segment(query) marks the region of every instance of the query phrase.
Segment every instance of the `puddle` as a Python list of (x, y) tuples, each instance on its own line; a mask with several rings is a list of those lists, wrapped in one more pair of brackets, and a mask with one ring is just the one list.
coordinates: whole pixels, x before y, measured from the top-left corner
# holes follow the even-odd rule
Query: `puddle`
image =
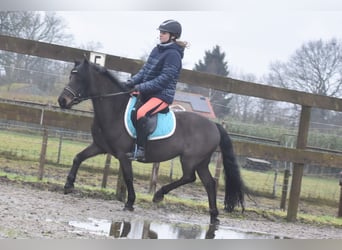
[(121, 221), (116, 221), (102, 220), (91, 218), (86, 221), (70, 221), (69, 224), (75, 228), (71, 233), (78, 233), (87, 232), (93, 234), (106, 236), (115, 238), (138, 239), (276, 239), (280, 237), (273, 235), (255, 232), (246, 232), (236, 229), (219, 225), (215, 227), (210, 225), (199, 225), (182, 222), (166, 223), (145, 221), (141, 220)]

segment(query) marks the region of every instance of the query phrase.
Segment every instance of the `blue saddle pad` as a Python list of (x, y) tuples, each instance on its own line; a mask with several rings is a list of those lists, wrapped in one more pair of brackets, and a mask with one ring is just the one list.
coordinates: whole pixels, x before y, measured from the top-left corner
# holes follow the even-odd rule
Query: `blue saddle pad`
[[(156, 128), (153, 133), (149, 135), (148, 140), (157, 140), (167, 138), (173, 135), (174, 132), (176, 127), (176, 121), (174, 113), (171, 109), (170, 111), (164, 114), (165, 113), (158, 113), (157, 116), (157, 124)], [(136, 138), (136, 130), (134, 126), (133, 125), (131, 118), (131, 113), (137, 100), (137, 97), (133, 96), (132, 96), (129, 101), (126, 108), (125, 113), (125, 118), (124, 118), (126, 130), (132, 138)]]

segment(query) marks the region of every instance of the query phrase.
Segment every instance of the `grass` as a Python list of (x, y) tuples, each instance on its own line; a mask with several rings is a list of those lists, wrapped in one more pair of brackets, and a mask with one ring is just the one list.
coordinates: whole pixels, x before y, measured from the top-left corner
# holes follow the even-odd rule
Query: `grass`
[[(0, 131), (0, 141), (3, 142), (0, 146), (0, 150), (1, 154), (16, 155), (20, 158), (24, 157), (25, 159), (30, 160), (35, 160), (39, 159), (42, 143), (42, 135), (32, 134), (25, 134), (17, 132)], [(75, 155), (86, 147), (90, 142), (82, 142), (73, 140), (63, 139), (62, 150), (62, 164), (70, 164)], [(52, 162), (54, 161), (56, 162), (59, 149), (59, 138), (53, 137), (49, 137), (48, 142), (46, 156), (47, 160)], [(96, 165), (102, 163), (104, 157), (99, 156), (94, 158), (89, 161)]]
[[(35, 134), (25, 134), (17, 132), (0, 131), (0, 152), (3, 156), (35, 161), (39, 161), (42, 141), (42, 136)], [(304, 176), (302, 182), (302, 187), (301, 191), (302, 197), (311, 200), (315, 199), (336, 204), (339, 200), (340, 187), (336, 178), (323, 178), (320, 176)], [(83, 142), (67, 139), (63, 139), (61, 149), (60, 160), (57, 164), (57, 158), (59, 151), (60, 138), (49, 136), (48, 142), (46, 159), (49, 164), (54, 164), (70, 166), (75, 155), (86, 147), (91, 142)], [(274, 171), (264, 172), (259, 172), (247, 170), (242, 168), (241, 174), (246, 185), (252, 190), (258, 193), (273, 195), (273, 188), (275, 175)], [(175, 158), (174, 162), (168, 161), (160, 163), (159, 175), (169, 177), (171, 164), (173, 164), (172, 175), (174, 179), (179, 178), (182, 174), (179, 160)], [(92, 166), (100, 171), (104, 168), (106, 155), (99, 155), (99, 156), (85, 160), (84, 165)], [(151, 172), (151, 164), (144, 164), (134, 162), (134, 168), (135, 174), (142, 176), (146, 175), (149, 176)], [(280, 197), (283, 181), (283, 173), (279, 172), (277, 177), (276, 186), (276, 197)], [(213, 175), (215, 172), (215, 162), (210, 163), (210, 169)], [(118, 161), (112, 157), (112, 166), (118, 167)], [(224, 183), (224, 177), (222, 173), (219, 181), (220, 185)]]
[[(42, 136), (35, 134), (24, 134), (17, 131), (10, 132), (8, 131), (0, 131), (0, 154), (6, 157), (18, 158), (24, 160), (39, 161), (42, 141)], [(323, 178), (320, 176), (304, 176), (302, 180), (301, 197), (310, 200), (315, 200), (336, 205), (339, 201), (340, 189), (337, 178)], [(48, 140), (47, 153), (46, 159), (48, 163), (68, 167), (70, 166), (75, 155), (86, 147), (90, 142), (72, 140), (68, 139), (63, 139), (62, 143), (60, 159), (57, 164), (57, 156), (59, 152), (59, 148), (60, 138), (50, 136)], [(244, 181), (248, 188), (252, 190), (256, 193), (272, 196), (273, 194), (274, 177), (275, 173), (273, 171), (265, 172), (259, 172), (247, 170), (242, 168), (241, 173)], [(159, 174), (160, 178), (164, 178), (169, 179), (171, 169), (170, 168), (173, 163), (172, 177), (175, 179), (180, 177), (182, 173), (179, 160), (175, 158), (174, 162), (168, 161), (160, 163)], [(152, 169), (151, 164), (144, 164), (135, 162), (133, 167), (136, 177), (148, 179)], [(105, 162), (106, 155), (101, 155), (87, 160), (82, 164), (90, 167), (102, 172)], [(281, 197), (283, 178), (283, 173), (279, 172), (277, 177), (275, 197)], [(112, 157), (112, 166), (117, 170), (119, 165), (118, 161)], [(220, 188), (223, 188), (224, 178), (222, 173), (219, 180)], [(210, 163), (210, 169), (213, 175), (215, 172), (215, 163)], [(199, 180), (196, 181), (200, 184)]]
[[(318, 175), (316, 176), (303, 176), (302, 180), (301, 193), (301, 198), (308, 200), (314, 200), (318, 202), (328, 203), (335, 206), (339, 203), (340, 188), (337, 178), (324, 178)], [(265, 172), (259, 172), (243, 169), (241, 169), (241, 174), (246, 185), (252, 190), (258, 193), (268, 194), (268, 195), (272, 196), (273, 192), (274, 178), (275, 173), (271, 171)], [(281, 197), (282, 188), (284, 173), (279, 171), (277, 178), (276, 185), (276, 197)], [(289, 187), (291, 184), (291, 178), (289, 181)]]

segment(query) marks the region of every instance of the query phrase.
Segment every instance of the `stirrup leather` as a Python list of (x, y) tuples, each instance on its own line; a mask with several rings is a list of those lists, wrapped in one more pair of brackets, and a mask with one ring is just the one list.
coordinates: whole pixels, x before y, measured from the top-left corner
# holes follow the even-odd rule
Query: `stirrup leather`
[(145, 151), (143, 147), (139, 146), (136, 144), (133, 152), (130, 152), (126, 154), (130, 160), (139, 160), (144, 161), (145, 159)]

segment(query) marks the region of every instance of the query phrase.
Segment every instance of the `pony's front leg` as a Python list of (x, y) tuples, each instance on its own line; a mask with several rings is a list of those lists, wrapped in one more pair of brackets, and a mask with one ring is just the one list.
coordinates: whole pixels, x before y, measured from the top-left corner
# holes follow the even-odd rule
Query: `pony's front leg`
[(72, 192), (74, 188), (74, 183), (76, 179), (77, 173), (81, 163), (85, 160), (89, 158), (105, 152), (94, 143), (93, 143), (76, 155), (73, 160), (73, 164), (68, 174), (66, 183), (64, 187), (64, 194), (67, 194)]
[(134, 206), (135, 199), (136, 197), (133, 184), (133, 179), (132, 162), (127, 158), (126, 154), (121, 154), (123, 155), (119, 156), (118, 157), (122, 171), (124, 180), (127, 188), (127, 202), (125, 203), (124, 210), (133, 211), (134, 209), (133, 204)]

